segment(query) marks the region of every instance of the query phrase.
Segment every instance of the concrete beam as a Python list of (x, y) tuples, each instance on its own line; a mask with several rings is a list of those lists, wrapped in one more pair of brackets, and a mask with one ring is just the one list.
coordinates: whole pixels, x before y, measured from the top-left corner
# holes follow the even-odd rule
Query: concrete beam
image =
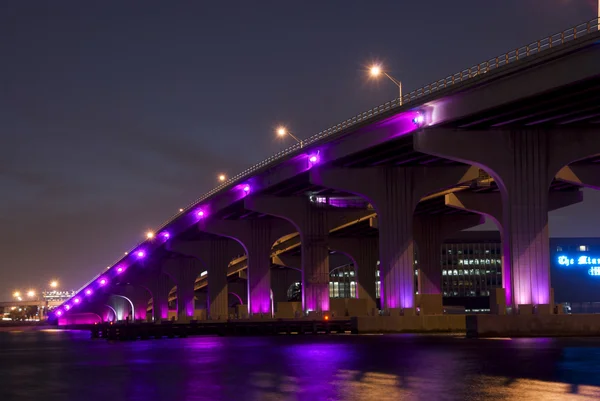
[(556, 179), (562, 181), (581, 186), (598, 190), (600, 189), (600, 166), (596, 165), (572, 165), (570, 166), (566, 166), (560, 169), (556, 175)]

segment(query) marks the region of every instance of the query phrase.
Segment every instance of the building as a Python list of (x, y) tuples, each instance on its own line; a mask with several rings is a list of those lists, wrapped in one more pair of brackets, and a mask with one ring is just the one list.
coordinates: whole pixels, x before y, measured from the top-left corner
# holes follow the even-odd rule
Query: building
[[(440, 261), (442, 276), (441, 288), (444, 306), (463, 306), (467, 312), (489, 312), (489, 297), (491, 289), (502, 287), (502, 246), (500, 233), (496, 231), (464, 231), (445, 242), (441, 250)], [(600, 238), (550, 238), (550, 260), (552, 285), (555, 303), (565, 305), (567, 312), (576, 313), (600, 313)], [(349, 264), (333, 269), (330, 273), (329, 298), (356, 298), (356, 279), (353, 265)], [(418, 250), (415, 250), (415, 289), (418, 272)], [(376, 280), (376, 294), (379, 299), (379, 276), (377, 271)]]

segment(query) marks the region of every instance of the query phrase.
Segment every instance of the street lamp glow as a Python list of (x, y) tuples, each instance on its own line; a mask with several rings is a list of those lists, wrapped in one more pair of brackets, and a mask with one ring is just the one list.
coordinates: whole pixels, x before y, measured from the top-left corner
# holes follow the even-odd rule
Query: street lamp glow
[(287, 135), (291, 137), (299, 143), (301, 148), (303, 147), (303, 143), (302, 140), (301, 140), (294, 135), (286, 128), (282, 126), (280, 126), (276, 131), (277, 135), (281, 136), (282, 137)]
[(371, 76), (375, 78), (379, 77), (380, 75), (384, 75), (396, 85), (399, 89), (399, 105), (403, 105), (402, 92), (402, 85), (401, 81), (398, 80), (390, 75), (384, 70), (382, 69), (381, 65), (375, 64), (370, 67), (369, 71)]
[(27, 296), (30, 297), (34, 297), (35, 295), (35, 291), (31, 290), (30, 289), (27, 293)]
[(50, 282), (50, 287), (53, 288), (57, 288), (58, 284), (59, 283), (55, 280), (54, 280)]
[(378, 65), (373, 65), (372, 67), (371, 65), (370, 72), (371, 76), (376, 77), (380, 75), (381, 73), (381, 67)]
[(13, 293), (13, 297), (18, 298), (22, 295), (19, 293), (21, 292), (17, 291)]
[(155, 234), (151, 231), (148, 231), (146, 234), (147, 239), (151, 239), (154, 238)]
[(220, 174), (218, 177), (218, 179), (220, 182), (224, 182), (226, 180), (226, 176), (224, 174)]

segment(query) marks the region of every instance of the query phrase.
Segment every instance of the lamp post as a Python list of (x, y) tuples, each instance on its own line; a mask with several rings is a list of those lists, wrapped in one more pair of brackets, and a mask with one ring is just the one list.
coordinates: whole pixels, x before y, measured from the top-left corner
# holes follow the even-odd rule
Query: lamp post
[(398, 86), (399, 90), (399, 103), (400, 107), (403, 103), (402, 94), (402, 85), (401, 81), (398, 80), (393, 77), (383, 70), (382, 69), (380, 65), (373, 65), (370, 69), (370, 75), (375, 78), (379, 77), (382, 74), (386, 76), (389, 79), (396, 85)]
[(224, 182), (226, 180), (226, 176), (225, 174), (221, 174), (218, 176), (218, 180), (221, 182)]
[(303, 147), (303, 142), (290, 132), (284, 127), (279, 127), (277, 130), (277, 134), (282, 137), (286, 135), (288, 135), (298, 142), (299, 143), (301, 148)]

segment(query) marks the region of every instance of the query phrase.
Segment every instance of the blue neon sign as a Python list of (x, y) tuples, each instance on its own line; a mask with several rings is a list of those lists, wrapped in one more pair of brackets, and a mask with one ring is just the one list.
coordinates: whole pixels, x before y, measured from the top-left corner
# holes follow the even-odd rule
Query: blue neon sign
[(564, 255), (560, 255), (557, 259), (558, 264), (562, 266), (568, 267), (572, 265), (589, 267), (588, 274), (591, 276), (600, 276), (600, 257), (596, 258), (585, 255), (574, 258)]

